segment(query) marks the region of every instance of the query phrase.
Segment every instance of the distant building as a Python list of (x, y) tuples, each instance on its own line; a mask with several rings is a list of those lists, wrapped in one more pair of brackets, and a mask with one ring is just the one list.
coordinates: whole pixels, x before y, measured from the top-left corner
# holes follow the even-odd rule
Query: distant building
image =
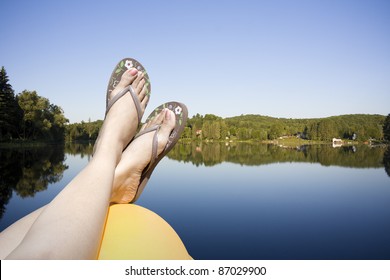
[(341, 147), (343, 143), (342, 139), (337, 138), (333, 138), (332, 141), (332, 145), (334, 148), (337, 147)]

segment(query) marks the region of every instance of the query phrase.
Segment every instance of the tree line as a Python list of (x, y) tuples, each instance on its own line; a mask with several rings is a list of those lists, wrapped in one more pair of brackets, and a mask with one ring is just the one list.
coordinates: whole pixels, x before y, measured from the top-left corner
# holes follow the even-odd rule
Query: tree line
[[(334, 138), (340, 138), (346, 140), (352, 140), (363, 142), (373, 139), (381, 141), (386, 140), (390, 140), (390, 114), (386, 117), (382, 115), (367, 115), (361, 114), (337, 116), (325, 118), (313, 119), (290, 119), (276, 118), (258, 115), (245, 115), (229, 118), (224, 118), (211, 114), (202, 115), (197, 114), (191, 118), (189, 118), (181, 138), (185, 140), (204, 141), (224, 141), (228, 140), (249, 141), (267, 141), (285, 137), (292, 137), (309, 140), (330, 142)], [(66, 125), (66, 141), (89, 140), (93, 140), (97, 138), (99, 130), (103, 121), (85, 122)]]
[(183, 136), (185, 138), (205, 140), (251, 140), (262, 141), (273, 140), (285, 137), (294, 137), (308, 140), (323, 141), (330, 141), (334, 138), (338, 138), (346, 140), (354, 140), (362, 142), (372, 139), (381, 140), (390, 140), (390, 116), (361, 114), (345, 115), (314, 119), (293, 119), (279, 118), (257, 115), (244, 115), (228, 118), (222, 118), (214, 115), (208, 114), (204, 116), (198, 114), (188, 120), (188, 125)]
[(16, 95), (10, 84), (5, 68), (3, 66), (0, 71), (0, 141), (27, 140), (64, 141), (65, 126), (68, 122), (61, 107), (51, 103), (48, 99), (38, 95), (36, 91), (29, 91), (25, 90)]
[(89, 120), (90, 121), (86, 122), (83, 121), (79, 123), (68, 124), (66, 127), (65, 136), (66, 142), (81, 141), (92, 141), (97, 139), (99, 131), (104, 121), (100, 120), (94, 121)]
[[(372, 139), (390, 141), (390, 116), (361, 114), (335, 116), (326, 118), (308, 119), (295, 119), (279, 118), (257, 115), (244, 115), (228, 118), (224, 118), (211, 114), (202, 115), (197, 114), (188, 120), (187, 125), (181, 137), (182, 139), (206, 141), (224, 141), (228, 140), (251, 141), (267, 141), (285, 137), (294, 137), (302, 139), (318, 141), (330, 141), (334, 138), (364, 142)], [(11, 141), (15, 139), (32, 140), (75, 141), (86, 141), (95, 140), (104, 121), (100, 120), (69, 124), (61, 107), (50, 103), (48, 99), (38, 95), (36, 91), (24, 91), (15, 95), (3, 66), (0, 72), (0, 141)]]

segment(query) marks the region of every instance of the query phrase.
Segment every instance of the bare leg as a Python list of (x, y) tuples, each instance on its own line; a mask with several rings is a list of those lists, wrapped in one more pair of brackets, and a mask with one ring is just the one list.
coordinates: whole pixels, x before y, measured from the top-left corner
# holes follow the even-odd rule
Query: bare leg
[[(35, 221), (39, 216), (46, 206), (45, 205), (17, 221), (0, 233), (0, 259), (3, 259), (11, 253), (21, 242)], [(142, 75), (139, 75), (134, 79), (130, 73), (129, 71), (123, 75), (122, 79), (115, 92), (111, 95), (113, 96), (119, 91), (130, 84), (134, 86), (137, 85), (138, 91), (144, 87), (145, 83)], [(134, 122), (129, 124), (133, 127), (131, 127), (131, 133), (135, 133), (138, 124)], [(147, 99), (145, 98), (141, 106), (144, 110)], [(142, 93), (139, 94), (142, 96)]]
[(18, 246), (25, 236), (30, 229), (32, 225), (46, 206), (40, 208), (20, 219), (1, 232), (0, 237), (0, 259), (4, 259)]
[[(152, 137), (145, 135), (139, 139), (143, 140), (131, 144), (124, 152), (120, 162), (115, 171), (114, 186), (111, 200), (112, 202), (125, 203), (132, 199), (135, 194), (143, 168), (147, 165), (147, 161), (150, 157), (151, 152), (149, 143)], [(38, 209), (14, 223), (1, 233), (0, 238), (0, 259), (3, 259), (18, 246), (30, 229), (32, 225), (46, 206)], [(170, 112), (163, 112), (151, 122), (147, 124), (145, 128), (157, 123), (163, 125), (159, 133), (159, 153), (162, 150), (173, 127), (175, 121), (171, 121), (175, 116)]]
[[(121, 161), (116, 168), (111, 202), (116, 203), (128, 203), (134, 196), (143, 170), (150, 160), (151, 152), (151, 145), (153, 134), (151, 133), (143, 136), (129, 145), (122, 155)], [(3, 259), (19, 245), (35, 221), (46, 206), (44, 206), (29, 214), (13, 224), (1, 233), (0, 238), (0, 259)], [(159, 142), (158, 153), (162, 151), (175, 124), (174, 120), (175, 116), (170, 110), (164, 111), (143, 128), (146, 128), (155, 124), (161, 124), (161, 128), (158, 135)]]
[[(55, 199), (42, 210), (21, 242), (6, 258), (39, 259), (89, 259), (96, 258), (104, 225), (112, 190), (115, 169), (121, 157), (123, 149), (134, 135), (137, 124), (136, 111), (132, 99), (129, 95), (125, 95), (115, 103), (107, 115), (100, 133), (94, 157), (82, 171), (59, 193)], [(143, 77), (137, 76), (137, 71), (133, 69), (126, 72), (122, 78), (132, 84), (136, 91), (144, 109), (146, 103), (145, 88), (142, 84)], [(113, 90), (112, 96), (120, 90), (118, 84), (118, 90)]]

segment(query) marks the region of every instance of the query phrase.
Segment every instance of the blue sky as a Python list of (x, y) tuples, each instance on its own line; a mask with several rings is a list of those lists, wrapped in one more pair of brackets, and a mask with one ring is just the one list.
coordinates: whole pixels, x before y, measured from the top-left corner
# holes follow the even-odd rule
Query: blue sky
[(37, 91), (39, 95), (46, 97), (53, 103), (62, 107), (71, 122), (102, 119), (104, 115), (105, 95), (108, 79), (116, 63), (124, 57), (133, 57), (143, 63), (150, 76), (152, 84), (152, 96), (146, 114), (162, 103), (173, 100), (184, 102), (189, 107), (190, 115), (211, 113), (224, 117), (246, 114), (258, 114), (276, 117), (297, 118), (310, 118), (359, 113), (387, 115), (390, 111), (390, 1), (369, 0), (361, 1), (328, 0), (324, 1), (260, 1), (214, 1), (208, 0), (146, 1), (42, 1), (0, 0), (0, 66), (5, 66), (11, 84), (17, 94), (25, 89)]

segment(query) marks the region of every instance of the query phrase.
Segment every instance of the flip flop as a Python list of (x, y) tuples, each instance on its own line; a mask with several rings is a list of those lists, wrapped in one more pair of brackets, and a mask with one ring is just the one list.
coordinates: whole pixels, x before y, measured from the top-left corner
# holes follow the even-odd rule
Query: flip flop
[(152, 173), (159, 162), (174, 146), (178, 141), (181, 135), (184, 130), (187, 120), (188, 116), (188, 112), (187, 108), (184, 104), (177, 102), (168, 102), (163, 104), (158, 107), (150, 114), (145, 123), (149, 122), (151, 120), (156, 116), (164, 109), (166, 108), (174, 112), (175, 116), (176, 122), (175, 126), (170, 135), (167, 143), (163, 151), (159, 154), (157, 154), (158, 142), (158, 132), (161, 125), (156, 125), (139, 132), (134, 138), (135, 139), (147, 133), (154, 132), (151, 161), (148, 165), (143, 171), (141, 175), (140, 183), (137, 189), (136, 193), (134, 197), (129, 203), (134, 203), (138, 199), (145, 187)]
[[(114, 104), (122, 97), (128, 92), (129, 92), (132, 98), (136, 108), (138, 120), (138, 124), (140, 124), (142, 117), (142, 111), (140, 103), (136, 94), (132, 86), (130, 85), (126, 87), (121, 91), (115, 95), (112, 99), (108, 99), (111, 93), (119, 83), (124, 72), (131, 68), (134, 68), (138, 70), (143, 72), (146, 80), (147, 91), (147, 95), (150, 95), (151, 91), (150, 79), (144, 67), (136, 60), (132, 58), (124, 58), (116, 65), (110, 77), (107, 89), (106, 98), (106, 108), (105, 117), (109, 111)], [(93, 155), (95, 152), (95, 145), (93, 149)]]
[(151, 91), (150, 79), (144, 67), (136, 60), (132, 58), (124, 58), (118, 63), (114, 69), (110, 78), (109, 83), (107, 88), (106, 103), (106, 111), (105, 116), (110, 109), (115, 103), (118, 100), (127, 93), (129, 92), (132, 97), (137, 111), (138, 119), (138, 123), (140, 123), (142, 118), (142, 112), (141, 105), (135, 92), (132, 86), (130, 85), (125, 88), (114, 96), (113, 98), (109, 100), (109, 97), (111, 93), (119, 83), (124, 72), (131, 68), (134, 68), (144, 73), (144, 76), (146, 81), (147, 91), (147, 95), (150, 95)]

